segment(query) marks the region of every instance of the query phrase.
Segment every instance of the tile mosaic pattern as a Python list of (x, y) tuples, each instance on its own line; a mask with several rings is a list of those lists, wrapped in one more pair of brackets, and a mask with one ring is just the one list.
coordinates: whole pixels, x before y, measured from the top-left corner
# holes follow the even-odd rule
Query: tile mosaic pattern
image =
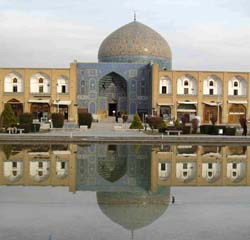
[(152, 29), (145, 25), (136, 21), (134, 21), (120, 28), (109, 35), (102, 43), (99, 49), (98, 58), (100, 62), (105, 62), (109, 61), (118, 62), (140, 62), (145, 61), (143, 62), (157, 61), (161, 62), (166, 61), (171, 67), (171, 60), (172, 56), (170, 48), (166, 40), (162, 36)]
[[(109, 74), (114, 73), (122, 77), (126, 83), (127, 98), (125, 104), (122, 94), (119, 98), (122, 106), (126, 106), (127, 114), (133, 114), (137, 111), (146, 112), (151, 112), (151, 73), (151, 67), (149, 64), (145, 65), (146, 64), (112, 63), (78, 63), (77, 66), (78, 89), (77, 98), (77, 102), (78, 108), (86, 108), (90, 112), (94, 114), (101, 110), (107, 110), (108, 106), (109, 99), (101, 94), (100, 87), (100, 82), (103, 78), (105, 76)], [(138, 88), (142, 88), (143, 85), (143, 90)], [(123, 109), (126, 107), (121, 107)]]

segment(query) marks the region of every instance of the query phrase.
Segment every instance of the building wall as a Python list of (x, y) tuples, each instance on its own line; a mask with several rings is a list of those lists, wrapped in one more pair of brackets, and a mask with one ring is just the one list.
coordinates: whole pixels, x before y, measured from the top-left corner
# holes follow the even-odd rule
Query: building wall
[[(160, 106), (167, 105), (171, 107), (171, 117), (175, 119), (177, 118), (177, 110), (179, 102), (194, 102), (197, 109), (197, 114), (201, 119), (202, 124), (204, 120), (203, 114), (205, 102), (213, 106), (218, 107), (217, 103), (219, 103), (219, 109), (220, 123), (228, 123), (230, 116), (230, 108), (234, 104), (238, 105), (242, 105), (246, 110), (246, 117), (248, 117), (250, 113), (250, 103), (249, 105), (250, 97), (249, 91), (250, 81), (250, 73), (244, 72), (235, 72), (203, 71), (164, 71), (159, 69), (158, 65), (154, 64), (152, 66), (152, 109), (155, 109), (156, 114), (160, 114)], [(178, 79), (185, 75), (193, 77), (196, 81), (196, 85), (193, 93), (185, 94), (178, 94)], [(204, 83), (209, 76), (214, 76), (219, 78), (222, 83), (219, 87), (220, 89), (222, 86), (222, 93), (219, 89), (219, 95), (216, 90), (213, 95), (205, 94), (208, 92), (204, 90)], [(172, 90), (171, 94), (161, 94), (159, 90), (160, 86), (160, 78), (166, 76), (172, 81)], [(235, 78), (242, 79), (246, 81), (239, 90), (238, 95), (232, 95), (233, 89), (230, 80)], [(236, 119), (235, 122), (239, 123)]]
[[(69, 145), (67, 151), (61, 151), (35, 152), (31, 152), (32, 146), (25, 148), (18, 153), (12, 154), (13, 149), (8, 157), (5, 152), (4, 154), (4, 150), (0, 151), (0, 185), (19, 186), (68, 186), (70, 192), (75, 192), (76, 167), (75, 162), (76, 156), (74, 153), (76, 149), (76, 145)], [(47, 171), (47, 175), (38, 180), (38, 176), (34, 177), (41, 168), (38, 167), (38, 162), (44, 162), (43, 166), (43, 170)], [(64, 177), (59, 177), (59, 171), (58, 164), (61, 160), (66, 163), (66, 172)], [(22, 170), (20, 176), (16, 179), (10, 176), (13, 169), (20, 168), (20, 163)], [(12, 161), (17, 162), (17, 168), (12, 168)], [(4, 145), (10, 147), (11, 150), (13, 145)]]
[[(161, 148), (155, 147), (152, 152), (151, 166), (151, 191), (155, 191), (160, 186), (248, 186), (250, 183), (249, 158), (250, 154), (250, 147), (234, 146), (221, 147), (211, 146), (196, 146), (196, 147), (191, 154), (188, 150), (186, 154), (179, 152), (178, 147), (186, 147), (187, 150), (189, 146), (171, 146), (169, 145), (165, 146), (163, 144)], [(193, 172), (193, 176), (183, 180), (179, 175), (180, 171), (187, 171), (179, 164), (182, 164), (187, 162), (187, 169), (190, 171), (189, 165), (192, 163), (194, 167), (192, 167)], [(169, 168), (168, 171), (168, 175), (164, 178), (161, 177), (161, 164), (167, 164)], [(213, 179), (208, 179), (207, 174), (210, 170), (213, 174)], [(212, 169), (208, 169), (208, 163), (212, 163)], [(234, 171), (236, 175), (232, 175)]]
[[(58, 106), (52, 103), (57, 100), (64, 101), (71, 101), (68, 112), (69, 116), (68, 121), (75, 121), (76, 117), (76, 110), (74, 104), (76, 104), (76, 72), (75, 65), (72, 63), (69, 69), (37, 68), (0, 68), (0, 112), (2, 112), (4, 108), (4, 104), (11, 100), (11, 99), (15, 99), (23, 104), (23, 112), (31, 112), (31, 101), (38, 100), (49, 100), (50, 109), (51, 113), (56, 112)], [(40, 73), (48, 77), (50, 81), (49, 85), (50, 91), (47, 93), (32, 93), (32, 88), (30, 82), (32, 76), (39, 73)], [(23, 81), (23, 91), (19, 92), (4, 92), (4, 85), (5, 77), (11, 73), (16, 73), (22, 77)], [(68, 80), (69, 87), (68, 89), (68, 93), (57, 93), (57, 81), (60, 76), (65, 76)]]

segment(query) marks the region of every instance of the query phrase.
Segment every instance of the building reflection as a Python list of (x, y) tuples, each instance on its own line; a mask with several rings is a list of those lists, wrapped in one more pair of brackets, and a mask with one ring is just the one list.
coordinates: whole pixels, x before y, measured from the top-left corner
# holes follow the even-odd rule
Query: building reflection
[(167, 145), (154, 146), (138, 145), (115, 145), (94, 144), (90, 145), (33, 145), (27, 146), (23, 145), (0, 145), (0, 185), (41, 186), (68, 186), (70, 192), (83, 191), (85, 190), (111, 192), (116, 191), (124, 191), (137, 192), (143, 190), (153, 192), (157, 192), (159, 187), (166, 186), (250, 186), (250, 174), (249, 170), (250, 162), (250, 147), (246, 146), (227, 146), (219, 147), (215, 146)]
[(121, 145), (91, 144), (89, 145), (0, 145), (0, 185), (13, 186), (61, 186), (68, 187), (70, 192), (74, 193), (78, 191), (95, 191), (100, 210), (110, 219), (114, 222), (133, 232), (138, 229), (146, 226), (153, 222), (163, 214), (170, 204), (170, 186), (250, 186), (250, 146), (221, 146), (161, 145), (153, 146), (143, 145)]

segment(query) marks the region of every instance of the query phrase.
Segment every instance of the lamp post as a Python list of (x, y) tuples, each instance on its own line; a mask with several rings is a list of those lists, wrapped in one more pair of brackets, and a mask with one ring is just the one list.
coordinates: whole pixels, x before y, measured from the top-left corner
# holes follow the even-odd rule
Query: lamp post
[(219, 100), (219, 92), (217, 92), (217, 120), (219, 125), (220, 121), (220, 112), (219, 105), (220, 107)]
[(59, 105), (58, 92), (58, 82), (56, 85), (56, 98), (57, 110), (56, 110), (58, 114), (59, 112)]

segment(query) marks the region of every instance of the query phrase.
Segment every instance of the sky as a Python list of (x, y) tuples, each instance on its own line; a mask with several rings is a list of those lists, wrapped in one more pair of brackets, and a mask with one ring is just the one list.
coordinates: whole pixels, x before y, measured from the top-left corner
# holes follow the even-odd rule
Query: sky
[(69, 67), (70, 63), (76, 60), (80, 62), (97, 62), (98, 49), (101, 43), (111, 32), (133, 20), (134, 11), (136, 11), (137, 21), (145, 24), (157, 31), (167, 40), (172, 50), (173, 70), (249, 71), (250, 69), (250, 1), (246, 0), (156, 0), (107, 0), (103, 1), (97, 0), (0, 0), (0, 67)]

